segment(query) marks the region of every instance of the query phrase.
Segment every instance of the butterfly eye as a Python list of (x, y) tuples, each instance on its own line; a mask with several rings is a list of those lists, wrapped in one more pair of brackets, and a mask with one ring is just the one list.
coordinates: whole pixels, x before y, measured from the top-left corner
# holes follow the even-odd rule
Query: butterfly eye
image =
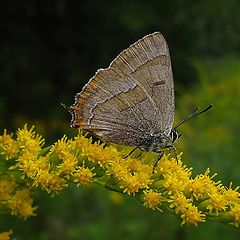
[(179, 135), (177, 131), (174, 129), (172, 129), (170, 135), (173, 143), (179, 139), (181, 135)]

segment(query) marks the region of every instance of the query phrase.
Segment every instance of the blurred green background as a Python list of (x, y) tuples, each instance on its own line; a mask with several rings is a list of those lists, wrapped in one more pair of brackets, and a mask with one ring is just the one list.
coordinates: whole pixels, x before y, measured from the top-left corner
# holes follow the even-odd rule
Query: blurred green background
[[(184, 151), (183, 159), (188, 166), (193, 166), (195, 174), (205, 171), (208, 166), (212, 172), (219, 172), (218, 176), (227, 186), (231, 180), (235, 186), (240, 183), (240, 163), (238, 159), (240, 144), (240, 19), (240, 1), (236, 0), (201, 0), (197, 1), (185, 0), (112, 1), (108, 0), (74, 1), (59, 0), (51, 1), (19, 1), (1, 1), (0, 40), (0, 130), (6, 128), (13, 131), (27, 123), (36, 126), (36, 130), (45, 137), (48, 144), (52, 143), (65, 133), (72, 137), (76, 131), (69, 128), (70, 115), (60, 106), (61, 102), (71, 106), (74, 96), (93, 75), (98, 68), (106, 67), (117, 54), (139, 38), (155, 31), (159, 31), (166, 37), (170, 50), (174, 74), (176, 99), (176, 121), (187, 115), (197, 106), (204, 107), (212, 103), (215, 107), (207, 113), (181, 127), (182, 137), (177, 145), (178, 151)], [(147, 239), (151, 240), (160, 239), (220, 239), (239, 239), (240, 234), (239, 230), (217, 223), (202, 224), (198, 227), (186, 226), (180, 227), (180, 220), (169, 213), (160, 213), (146, 209), (139, 203), (129, 197), (110, 192), (97, 186), (77, 188), (71, 187), (52, 199), (49, 194), (38, 192), (34, 195), (35, 205), (38, 205), (37, 216), (24, 221), (15, 217), (1, 216), (0, 223), (0, 231), (12, 228), (17, 239), (57, 239), (62, 240), (88, 239), (92, 240), (119, 239)]]

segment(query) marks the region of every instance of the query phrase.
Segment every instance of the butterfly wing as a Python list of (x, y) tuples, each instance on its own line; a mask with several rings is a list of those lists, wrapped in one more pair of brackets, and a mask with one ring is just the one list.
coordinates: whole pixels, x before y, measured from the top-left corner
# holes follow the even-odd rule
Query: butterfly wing
[(76, 95), (75, 103), (71, 108), (74, 113), (74, 117), (72, 122), (74, 126), (91, 131), (100, 136), (103, 140), (126, 145), (140, 146), (141, 144), (150, 133), (161, 132), (168, 132), (171, 130), (174, 111), (174, 105), (173, 84), (170, 59), (168, 49), (165, 41), (160, 33), (154, 33), (143, 38), (122, 52), (111, 64), (109, 68), (105, 69), (100, 69), (79, 94)]
[(153, 134), (159, 131), (168, 135), (171, 131), (174, 119), (175, 106), (174, 95), (174, 87), (170, 56), (167, 44), (161, 33), (157, 32), (146, 36), (133, 44), (127, 49), (122, 52), (114, 59), (110, 65), (110, 67), (129, 75), (133, 77), (137, 84), (142, 87), (152, 103), (153, 109), (152, 113), (155, 123), (152, 127)]

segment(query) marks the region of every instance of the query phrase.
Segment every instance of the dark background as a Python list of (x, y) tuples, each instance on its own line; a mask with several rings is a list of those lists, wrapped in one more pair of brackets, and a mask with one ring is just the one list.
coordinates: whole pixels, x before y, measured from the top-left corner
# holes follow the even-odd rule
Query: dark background
[[(165, 37), (169, 45), (174, 73), (176, 100), (176, 121), (187, 115), (197, 106), (204, 107), (213, 102), (214, 108), (209, 112), (183, 126), (179, 131), (184, 134), (177, 147), (184, 152), (183, 158), (188, 166), (193, 166), (195, 174), (205, 171), (207, 167), (219, 174), (217, 180), (221, 179), (227, 186), (232, 179), (235, 187), (240, 181), (240, 167), (238, 150), (240, 146), (239, 136), (240, 110), (240, 17), (239, 18), (240, 2), (236, 0), (208, 0), (193, 1), (189, 0), (115, 1), (68, 1), (64, 0), (48, 1), (17, 1), (9, 0), (0, 2), (0, 130), (6, 128), (13, 131), (27, 123), (36, 126), (36, 130), (43, 135), (47, 143), (52, 143), (65, 133), (72, 137), (76, 132), (69, 127), (70, 115), (61, 107), (60, 102), (70, 105), (74, 102), (74, 96), (93, 75), (98, 68), (106, 67), (118, 53), (143, 36), (159, 30)], [(13, 228), (15, 236), (19, 239), (169, 239), (236, 239), (239, 234), (238, 230), (216, 223), (201, 224), (197, 227), (180, 227), (180, 221), (169, 213), (164, 214), (146, 209), (133, 199), (113, 193), (98, 187), (78, 188), (72, 187), (53, 199), (47, 194), (40, 192), (34, 196), (35, 204), (39, 206), (36, 217), (23, 221), (13, 217), (4, 216), (0, 223), (3, 230)]]

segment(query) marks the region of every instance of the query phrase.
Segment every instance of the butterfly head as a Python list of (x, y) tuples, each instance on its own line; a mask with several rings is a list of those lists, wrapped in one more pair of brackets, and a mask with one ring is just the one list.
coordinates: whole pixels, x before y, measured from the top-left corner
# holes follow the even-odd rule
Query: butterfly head
[(168, 148), (172, 148), (175, 142), (179, 139), (181, 135), (179, 135), (175, 129), (172, 129), (169, 135), (163, 134), (152, 136), (151, 139), (150, 144), (149, 144), (147, 149), (153, 152), (158, 153)]

